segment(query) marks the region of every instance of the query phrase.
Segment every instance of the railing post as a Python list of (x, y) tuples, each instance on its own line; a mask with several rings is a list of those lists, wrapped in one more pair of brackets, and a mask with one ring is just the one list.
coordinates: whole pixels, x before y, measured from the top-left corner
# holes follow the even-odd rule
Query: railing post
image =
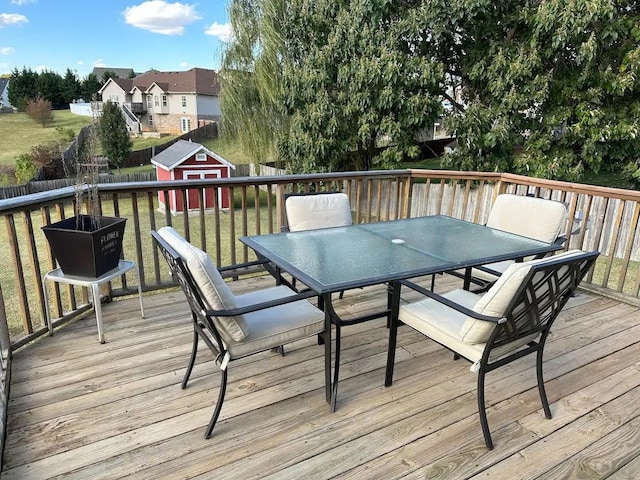
[(11, 376), (11, 362), (12, 358), (11, 347), (11, 343), (4, 300), (0, 286), (0, 471), (2, 469), (4, 449), (6, 443), (7, 415)]

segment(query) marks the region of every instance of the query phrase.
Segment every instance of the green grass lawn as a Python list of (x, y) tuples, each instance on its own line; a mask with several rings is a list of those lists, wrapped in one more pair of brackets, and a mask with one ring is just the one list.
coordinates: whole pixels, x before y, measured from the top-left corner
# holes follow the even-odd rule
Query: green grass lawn
[(34, 146), (56, 140), (59, 136), (55, 128), (70, 128), (77, 134), (83, 127), (90, 124), (92, 120), (90, 117), (76, 115), (67, 110), (57, 110), (52, 112), (54, 120), (52, 124), (44, 128), (29, 117), (24, 113), (0, 114), (0, 165), (14, 165), (16, 158), (20, 155), (26, 153)]

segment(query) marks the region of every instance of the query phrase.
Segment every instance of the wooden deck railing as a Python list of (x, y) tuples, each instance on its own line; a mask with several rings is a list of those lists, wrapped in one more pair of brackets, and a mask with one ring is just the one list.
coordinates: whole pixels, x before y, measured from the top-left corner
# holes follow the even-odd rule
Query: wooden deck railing
[[(503, 192), (534, 195), (566, 202), (570, 212), (566, 230), (569, 248), (599, 249), (602, 253), (598, 266), (587, 280), (588, 285), (626, 301), (638, 301), (640, 286), (640, 231), (639, 226), (640, 192), (544, 180), (507, 174), (416, 170), (399, 170), (326, 174), (269, 176), (193, 181), (121, 183), (100, 185), (101, 207), (104, 214), (128, 218), (123, 249), (124, 257), (135, 261), (140, 268), (142, 289), (148, 291), (167, 287), (170, 280), (166, 268), (151, 243), (150, 230), (171, 224), (194, 244), (207, 251), (219, 266), (251, 260), (253, 254), (237, 239), (241, 236), (277, 232), (284, 223), (282, 211), (282, 194), (293, 191), (338, 190), (346, 192), (351, 200), (355, 222), (360, 223), (440, 213), (480, 223), (485, 222), (495, 196)], [(40, 227), (72, 215), (73, 187), (56, 190), (0, 201), (0, 215), (4, 218), (5, 228), (0, 234), (5, 251), (0, 262), (0, 285), (4, 292), (12, 348), (16, 348), (46, 332), (46, 318), (42, 279), (44, 273), (56, 265)], [(86, 290), (55, 285), (48, 302), (56, 325), (89, 309)], [(160, 209), (159, 195), (168, 197), (170, 191), (176, 192), (180, 213), (176, 214)], [(122, 279), (111, 286), (110, 297), (134, 293), (136, 286), (129, 283), (133, 279)], [(217, 200), (222, 192), (228, 192), (233, 200), (229, 209), (222, 210)], [(212, 191), (215, 204), (204, 209), (205, 191)], [(194, 203), (200, 207), (187, 213), (187, 205), (193, 207)]]

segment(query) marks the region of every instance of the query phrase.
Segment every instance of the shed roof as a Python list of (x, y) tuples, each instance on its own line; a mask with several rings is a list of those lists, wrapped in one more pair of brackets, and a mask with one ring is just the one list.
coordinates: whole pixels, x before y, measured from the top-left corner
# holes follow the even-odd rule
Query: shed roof
[(152, 158), (151, 163), (165, 170), (172, 170), (197, 153), (205, 153), (214, 158), (222, 164), (235, 170), (235, 165), (198, 143), (184, 140), (179, 140)]

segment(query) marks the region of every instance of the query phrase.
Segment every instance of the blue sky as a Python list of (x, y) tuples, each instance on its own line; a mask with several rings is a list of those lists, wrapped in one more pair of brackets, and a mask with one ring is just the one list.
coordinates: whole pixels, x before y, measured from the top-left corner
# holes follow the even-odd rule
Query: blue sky
[(195, 67), (219, 69), (222, 47), (230, 35), (225, 0), (201, 0), (197, 2), (162, 0), (0, 0), (0, 74), (9, 73), (15, 66), (20, 70), (24, 66), (36, 71), (47, 69), (63, 75), (67, 68), (74, 70), (81, 79), (91, 72), (94, 66), (118, 68), (132, 68), (139, 73), (152, 68), (163, 71), (180, 71)]

